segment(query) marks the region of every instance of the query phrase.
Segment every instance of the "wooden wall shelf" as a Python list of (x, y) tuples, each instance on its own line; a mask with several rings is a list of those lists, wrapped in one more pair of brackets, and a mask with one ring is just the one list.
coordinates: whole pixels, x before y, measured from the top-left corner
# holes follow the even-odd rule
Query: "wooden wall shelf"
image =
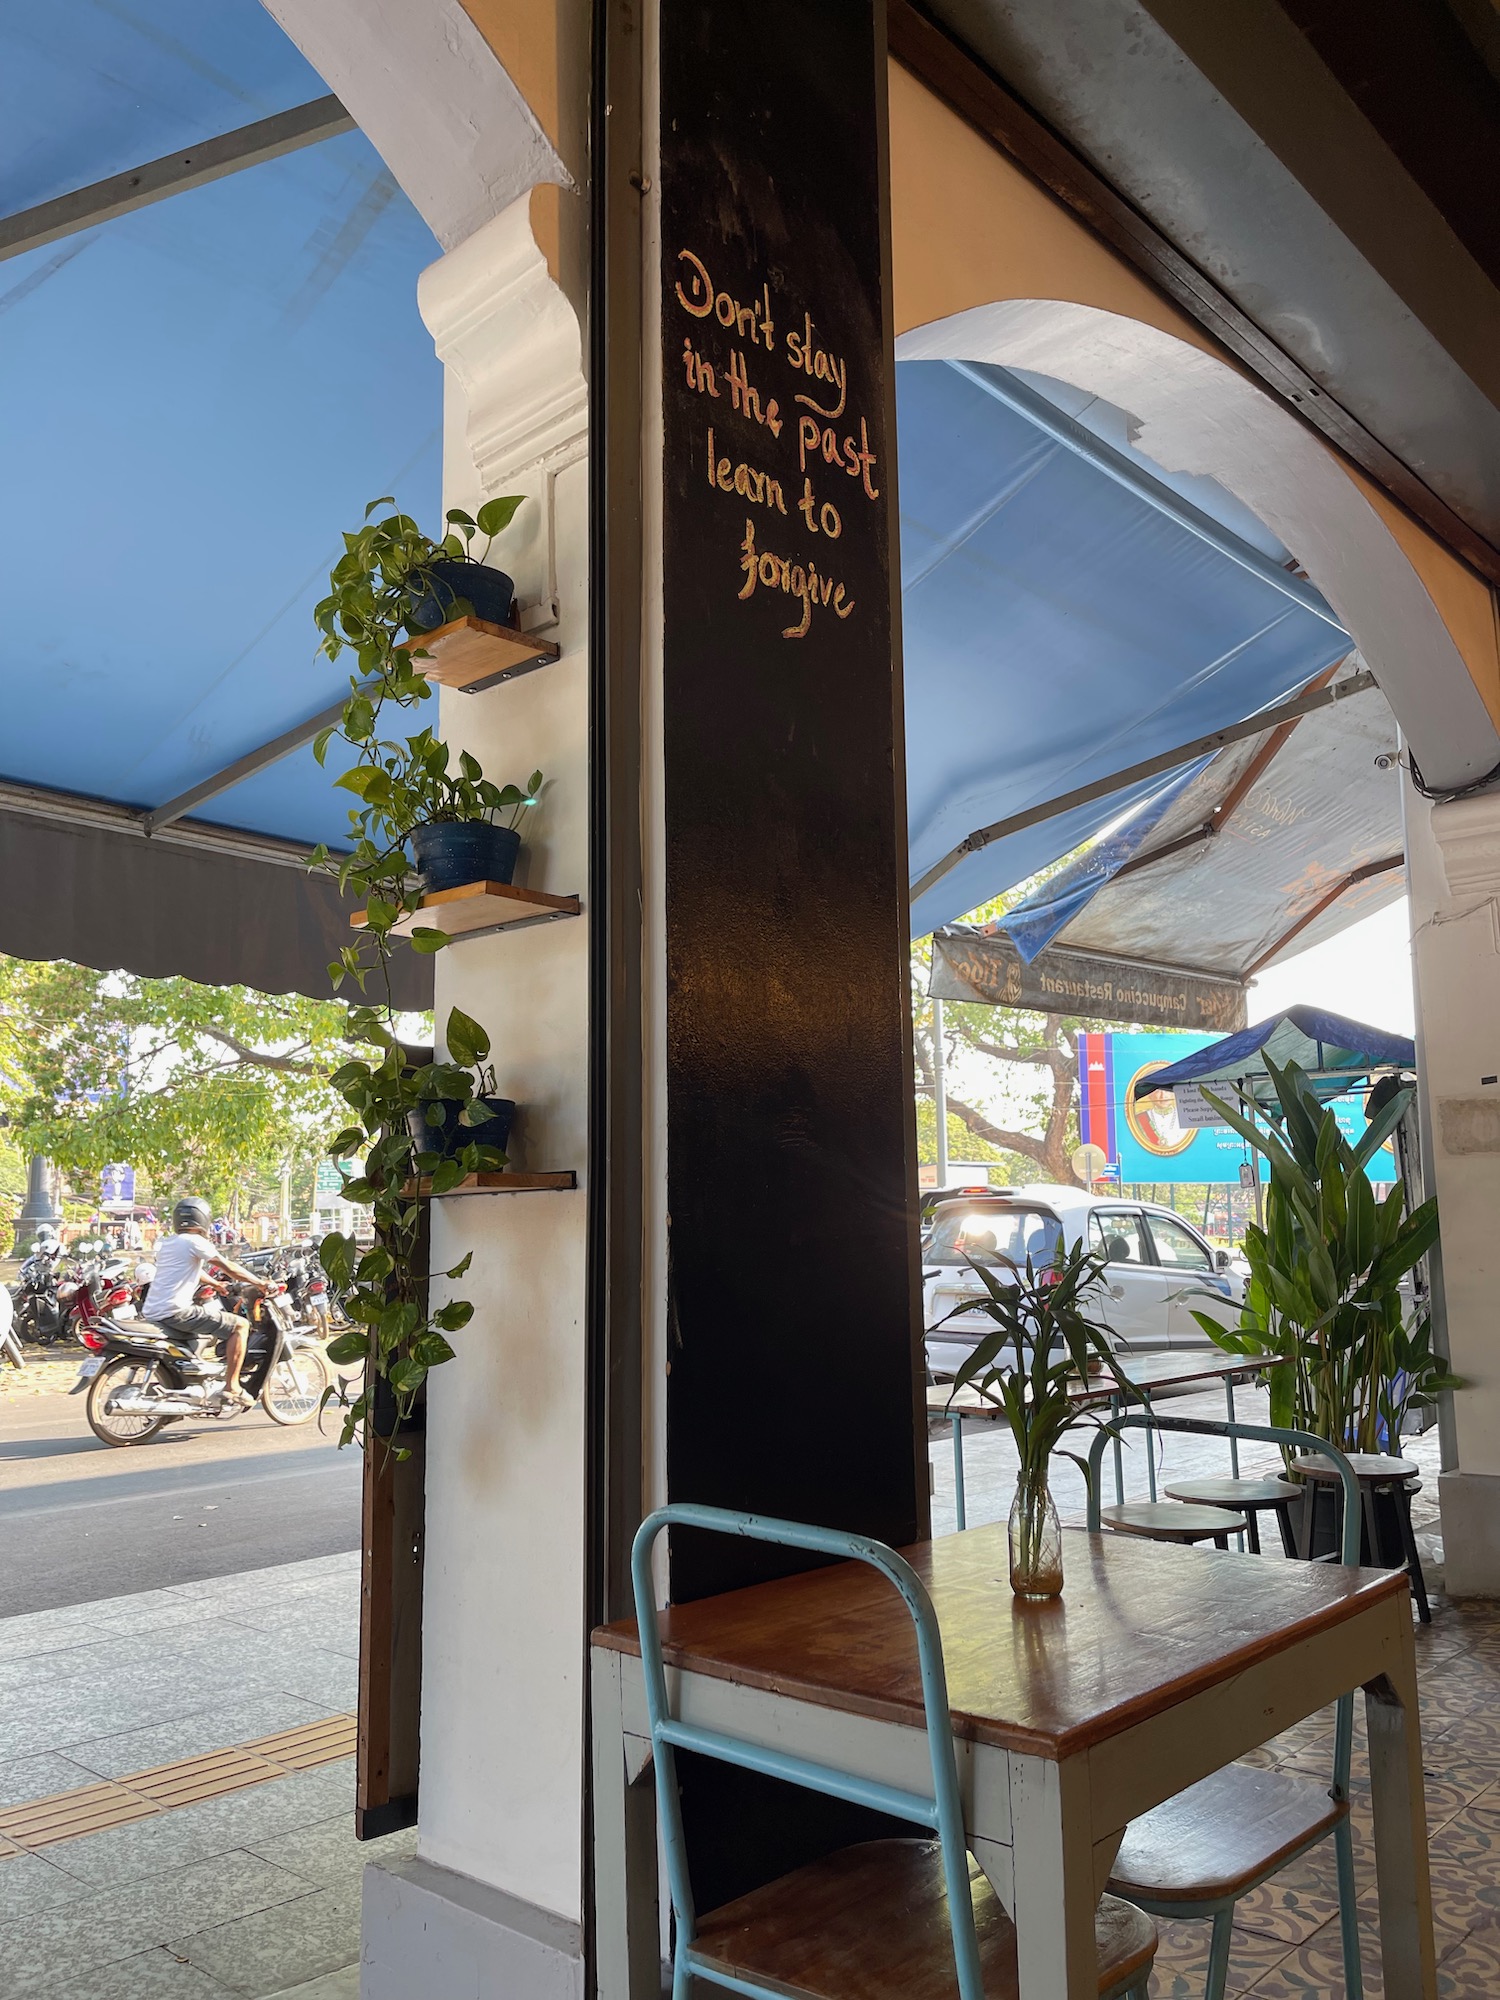
[(425, 1177), (415, 1184), (408, 1184), (402, 1193), (420, 1198), (446, 1199), (458, 1196), (572, 1190), (577, 1186), (576, 1172), (572, 1170), (531, 1173), (516, 1171), (487, 1172), (469, 1176), (437, 1197), (432, 1197), (430, 1179)]
[[(503, 929), (553, 921), (581, 914), (578, 896), (556, 896), (507, 884), (479, 882), (433, 893), (425, 898), (417, 911), (405, 914), (392, 926), (392, 936), (407, 937), (416, 927), (442, 930), (452, 939), (484, 935)], [(367, 912), (356, 911), (349, 920), (354, 928), (364, 928)]]
[(404, 643), (414, 652), (420, 651), (429, 657), (413, 660), (414, 668), (431, 681), (472, 694), (525, 674), (558, 659), (560, 650), (556, 644), (538, 639), (516, 627), (500, 626), (471, 616), (447, 622), (429, 632), (411, 635)]

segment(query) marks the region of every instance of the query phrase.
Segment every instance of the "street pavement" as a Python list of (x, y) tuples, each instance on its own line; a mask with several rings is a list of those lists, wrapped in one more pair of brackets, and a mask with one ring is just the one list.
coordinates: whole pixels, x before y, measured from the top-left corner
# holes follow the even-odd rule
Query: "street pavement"
[[(341, 1758), (131, 1821), (10, 1853), (0, 1841), (0, 1982), (7, 2000), (251, 2000), (308, 1989), (304, 2000), (342, 2000), (357, 1993), (360, 1875), (368, 1860), (403, 1858), (415, 1849), (414, 1831), (361, 1845), (353, 1839), (354, 1759)], [(359, 1564), (355, 1554), (332, 1556), (0, 1620), (0, 1809), (74, 1791), (349, 1712), (355, 1701)]]
[(0, 1618), (355, 1550), (359, 1540), (360, 1463), (357, 1448), (337, 1451), (338, 1414), (298, 1428), (277, 1427), (258, 1407), (228, 1423), (191, 1422), (173, 1425), (145, 1445), (123, 1449), (105, 1445), (88, 1430), (81, 1397), (64, 1393), (82, 1357), (80, 1350), (65, 1361), (44, 1360), (21, 1372), (0, 1371), (0, 1529), (6, 1554), (0, 1569)]

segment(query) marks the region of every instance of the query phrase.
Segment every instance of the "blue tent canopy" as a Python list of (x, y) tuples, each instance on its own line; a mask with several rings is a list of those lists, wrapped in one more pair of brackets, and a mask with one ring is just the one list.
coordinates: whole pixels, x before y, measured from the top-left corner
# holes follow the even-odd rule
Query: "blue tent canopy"
[(1294, 1060), (1309, 1078), (1316, 1093), (1325, 1100), (1340, 1095), (1374, 1071), (1415, 1069), (1414, 1040), (1301, 1004), (1200, 1049), (1166, 1068), (1155, 1071), (1136, 1086), (1137, 1097), (1180, 1084), (1240, 1084), (1267, 1101), (1274, 1094), (1265, 1065), (1267, 1055), (1280, 1069)]
[[(1305, 584), (1300, 604), (1105, 474), (1013, 406), (1014, 379), (1001, 369), (939, 360), (897, 364), (910, 874), (915, 884), (971, 831), (1248, 717), (1298, 690), (1351, 650), (1347, 635)], [(998, 840), (965, 858), (913, 903), (912, 929), (918, 935), (961, 916), (1062, 856), (1159, 791), (1160, 774)]]
[[(329, 708), (347, 687), (346, 667), (319, 657), (311, 614), (342, 541), (372, 497), (389, 493), (425, 524), (436, 521), (440, 493), (442, 372), (416, 306), (416, 280), (440, 247), (361, 133), (334, 129), (318, 141), (12, 255), (0, 263), (0, 419), (7, 441), (0, 513), (10, 586), (0, 658), (0, 795), (7, 877), (42, 880), (79, 903), (77, 956), (126, 950), (109, 919), (129, 879), (147, 900), (200, 893), (213, 871), (184, 871), (125, 819), (177, 798)], [(36, 205), (320, 99), (345, 126), (341, 107), (258, 0), (55, 1), (8, 22), (0, 91), (8, 167), (4, 200), (20, 234)], [(193, 825), (243, 834), (238, 859), (345, 839), (347, 800), (304, 746), (216, 795), (173, 835), (180, 849)], [(20, 895), (11, 896), (0, 947), (40, 956), (56, 950), (59, 932)], [(316, 985), (336, 933), (348, 934), (335, 897), (305, 936), (296, 983)], [(283, 931), (307, 919), (317, 891), (283, 865), (270, 895)], [(77, 800), (99, 803), (98, 837), (86, 848)], [(60, 795), (50, 856), (39, 847), (49, 794)], [(227, 958), (188, 954), (196, 977)], [(243, 976), (286, 979), (288, 961)], [(149, 969), (172, 959), (164, 933)]]

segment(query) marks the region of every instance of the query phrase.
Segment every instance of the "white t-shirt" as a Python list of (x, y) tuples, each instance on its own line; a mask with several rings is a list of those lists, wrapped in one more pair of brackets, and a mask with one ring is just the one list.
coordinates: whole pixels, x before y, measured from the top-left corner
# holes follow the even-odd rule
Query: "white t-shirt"
[(142, 1309), (144, 1317), (154, 1320), (174, 1316), (191, 1308), (204, 1265), (217, 1258), (218, 1252), (207, 1236), (196, 1232), (185, 1232), (168, 1238), (158, 1246), (155, 1261), (155, 1273)]

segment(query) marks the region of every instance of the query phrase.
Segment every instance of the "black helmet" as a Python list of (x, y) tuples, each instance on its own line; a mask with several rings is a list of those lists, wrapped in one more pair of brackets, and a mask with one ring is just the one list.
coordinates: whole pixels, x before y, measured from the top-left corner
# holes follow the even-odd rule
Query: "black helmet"
[(193, 1231), (206, 1232), (212, 1223), (212, 1212), (208, 1203), (200, 1198), (190, 1197), (179, 1201), (174, 1207), (172, 1219), (174, 1231), (178, 1233)]

